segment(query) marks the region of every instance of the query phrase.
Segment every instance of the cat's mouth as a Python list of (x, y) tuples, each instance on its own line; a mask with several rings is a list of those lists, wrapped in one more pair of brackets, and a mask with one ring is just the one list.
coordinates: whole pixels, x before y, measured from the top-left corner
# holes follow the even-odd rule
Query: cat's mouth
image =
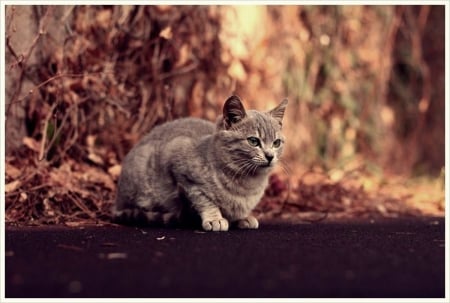
[(275, 164), (272, 160), (271, 162), (267, 161), (268, 162), (258, 163), (258, 167), (260, 168), (267, 169), (272, 168)]

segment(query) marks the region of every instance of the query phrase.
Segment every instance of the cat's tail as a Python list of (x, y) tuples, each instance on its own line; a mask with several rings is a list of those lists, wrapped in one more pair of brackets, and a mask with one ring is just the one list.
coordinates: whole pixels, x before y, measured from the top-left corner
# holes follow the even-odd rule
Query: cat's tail
[(161, 211), (154, 211), (141, 207), (136, 207), (120, 209), (119, 210), (115, 205), (112, 210), (113, 218), (113, 222), (120, 224), (138, 226), (165, 226), (175, 224), (176, 218), (173, 213)]

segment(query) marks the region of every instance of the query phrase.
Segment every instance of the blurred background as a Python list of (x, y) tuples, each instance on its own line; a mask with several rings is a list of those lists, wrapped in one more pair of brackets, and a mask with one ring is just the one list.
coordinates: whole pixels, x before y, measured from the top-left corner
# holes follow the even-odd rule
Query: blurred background
[(332, 217), (394, 217), (406, 215), (425, 215), (440, 216), (444, 215), (445, 111), (445, 6), (356, 6), (7, 6), (5, 22), (6, 74), (6, 187), (6, 222), (31, 224), (64, 223), (70, 225), (108, 222), (121, 160), (135, 143), (155, 125), (184, 116), (199, 117), (214, 121), (228, 95), (239, 94), (247, 107), (267, 111), (285, 98), (290, 99), (283, 126), (287, 141), (282, 164), (272, 177), (266, 195), (254, 213), (262, 218), (281, 218), (314, 221)]

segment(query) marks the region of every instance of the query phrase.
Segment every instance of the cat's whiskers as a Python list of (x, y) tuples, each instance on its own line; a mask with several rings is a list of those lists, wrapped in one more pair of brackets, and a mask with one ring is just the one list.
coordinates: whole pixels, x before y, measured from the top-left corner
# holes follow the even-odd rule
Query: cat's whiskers
[(278, 160), (280, 164), (280, 166), (284, 172), (288, 177), (290, 177), (292, 173), (292, 171), (289, 167), (287, 163), (284, 159), (280, 158)]
[(252, 164), (252, 169), (249, 171), (251, 171), (251, 175), (254, 175), (259, 166), (257, 164), (253, 163)]
[(255, 160), (263, 160), (259, 158), (255, 158), (253, 159), (235, 159), (231, 164), (237, 165), (236, 166), (235, 172), (233, 175), (231, 179), (232, 182), (236, 182), (238, 179), (241, 180), (246, 178), (250, 175), (254, 175), (256, 171), (260, 166), (258, 163), (255, 163)]
[(245, 173), (244, 179), (245, 177), (246, 179), (249, 175), (253, 175), (256, 170), (258, 167), (255, 163), (250, 161), (249, 164), (249, 166), (246, 172)]
[(232, 170), (235, 171), (240, 169), (242, 165), (246, 164), (250, 161), (247, 159), (234, 159), (226, 166), (228, 167)]
[(239, 159), (238, 161), (232, 162), (237, 165), (237, 169), (236, 169), (235, 173), (232, 178), (232, 182), (236, 182), (238, 180), (236, 179), (241, 179), (245, 176), (246, 177), (247, 176), (246, 172), (251, 168), (252, 164), (252, 162), (246, 159)]
[(244, 159), (232, 159), (232, 161), (224, 166), (229, 169), (230, 172), (233, 172), (233, 174), (231, 177), (231, 181), (234, 182), (236, 177), (240, 172), (242, 170), (242, 166), (244, 166), (245, 165), (247, 161)]

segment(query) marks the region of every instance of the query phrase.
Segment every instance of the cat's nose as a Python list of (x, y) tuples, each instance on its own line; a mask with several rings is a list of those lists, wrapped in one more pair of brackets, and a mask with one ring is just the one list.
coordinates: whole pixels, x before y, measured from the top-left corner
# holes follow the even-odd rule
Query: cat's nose
[(274, 155), (270, 153), (265, 153), (265, 156), (269, 164), (270, 164), (274, 157)]

